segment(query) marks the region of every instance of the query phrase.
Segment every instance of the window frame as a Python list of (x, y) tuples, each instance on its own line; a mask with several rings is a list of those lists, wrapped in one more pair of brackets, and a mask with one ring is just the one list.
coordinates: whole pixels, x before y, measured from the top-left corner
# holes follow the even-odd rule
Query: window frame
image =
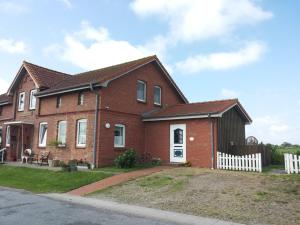
[[(48, 123), (46, 122), (41, 122), (39, 125), (39, 131), (38, 142), (38, 146), (41, 148), (45, 148), (47, 145), (47, 140), (48, 128)], [(45, 125), (47, 126), (46, 136), (44, 137), (45, 139), (45, 144), (41, 143), (41, 128), (44, 124)]]
[[(29, 110), (35, 110), (36, 108), (36, 100), (37, 100), (36, 96), (33, 95), (37, 93), (37, 89), (33, 89), (30, 91), (29, 106)], [(32, 103), (33, 98), (35, 99), (35, 102), (34, 107)]]
[[(76, 147), (79, 148), (85, 148), (87, 143), (87, 126), (88, 128), (87, 123), (87, 119), (79, 119), (78, 121), (77, 119), (76, 132)], [(83, 122), (85, 122), (86, 124), (85, 140), (85, 144), (83, 144), (79, 143), (79, 124)]]
[[(137, 90), (136, 88), (137, 101), (145, 103), (147, 102), (147, 84), (146, 82), (141, 80), (137, 80)], [(141, 83), (144, 85), (144, 99), (139, 99), (138, 92), (138, 84)]]
[[(11, 132), (10, 125), (7, 125), (6, 129), (5, 144), (6, 147), (10, 147), (11, 138), (10, 135)], [(9, 136), (8, 134), (9, 132)]]
[(61, 96), (57, 96), (56, 99), (56, 108), (60, 108), (62, 105), (62, 97)]
[[(115, 124), (114, 128), (118, 127), (123, 129), (122, 140), (123, 144), (121, 145), (116, 144), (115, 139), (115, 133), (114, 134), (114, 148), (125, 148), (125, 143), (126, 137), (125, 139), (126, 135), (126, 128), (124, 124)], [(115, 132), (115, 129), (114, 131)]]
[[(161, 106), (162, 104), (162, 88), (160, 86), (156, 85), (153, 87), (153, 99), (154, 105)], [(155, 89), (159, 89), (160, 92), (158, 93), (160, 93), (159, 100), (161, 102), (157, 103), (159, 102), (155, 102)]]
[(83, 92), (79, 92), (78, 94), (77, 105), (82, 106), (84, 105), (84, 93)]
[[(20, 112), (24, 111), (25, 107), (25, 99), (26, 95), (25, 92), (20, 92), (18, 98), (18, 112)], [(21, 100), (21, 96), (23, 96), (23, 103), (22, 108), (20, 107), (21, 105), (20, 106)]]
[[(57, 126), (57, 137), (58, 147), (65, 147), (67, 142), (67, 121), (65, 120), (60, 120), (62, 121), (58, 121)], [(60, 125), (60, 124), (64, 123), (65, 123), (65, 143), (61, 143), (60, 145), (59, 141), (61, 132)]]

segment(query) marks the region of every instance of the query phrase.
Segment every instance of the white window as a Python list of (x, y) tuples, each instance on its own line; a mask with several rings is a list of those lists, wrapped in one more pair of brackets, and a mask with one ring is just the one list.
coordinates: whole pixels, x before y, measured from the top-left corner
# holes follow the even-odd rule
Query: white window
[(87, 125), (87, 121), (86, 119), (82, 119), (77, 121), (77, 141), (76, 146), (79, 147), (85, 147), (86, 145), (86, 139)]
[(114, 136), (114, 147), (125, 147), (125, 126), (121, 124), (117, 124), (115, 125)]
[(42, 122), (41, 124), (40, 122), (39, 133), (39, 147), (46, 147), (47, 140), (47, 136), (48, 124), (46, 122)]
[(83, 105), (84, 103), (84, 94), (83, 93), (79, 93), (78, 96), (78, 105)]
[(154, 86), (154, 104), (157, 105), (161, 105), (161, 88), (158, 86)]
[(30, 104), (29, 108), (30, 110), (34, 110), (36, 107), (36, 98), (35, 94), (37, 93), (37, 90), (31, 90), (30, 95)]
[(6, 129), (6, 147), (9, 147), (10, 145), (10, 126), (7, 126)]
[(21, 92), (23, 93), (19, 93), (18, 106), (18, 111), (24, 111), (25, 99), (25, 92)]
[(57, 138), (58, 146), (64, 146), (66, 145), (66, 141), (67, 127), (67, 122), (65, 121), (59, 121), (58, 124), (58, 134)]
[(146, 102), (146, 83), (143, 81), (138, 80), (137, 83), (137, 100), (140, 101)]
[(62, 104), (62, 97), (61, 96), (57, 96), (56, 101), (56, 108), (60, 108)]

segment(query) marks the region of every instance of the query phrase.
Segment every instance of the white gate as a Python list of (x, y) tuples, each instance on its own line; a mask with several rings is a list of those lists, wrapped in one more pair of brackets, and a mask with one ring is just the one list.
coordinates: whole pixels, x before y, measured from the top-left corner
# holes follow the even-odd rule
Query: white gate
[(295, 155), (287, 153), (285, 153), (284, 156), (285, 166), (285, 170), (288, 174), (293, 173), (300, 173), (300, 156)]
[(239, 156), (227, 154), (225, 153), (217, 152), (217, 168), (220, 169), (230, 170), (249, 171), (253, 171), (262, 172), (262, 168), (261, 153), (251, 154), (249, 155)]

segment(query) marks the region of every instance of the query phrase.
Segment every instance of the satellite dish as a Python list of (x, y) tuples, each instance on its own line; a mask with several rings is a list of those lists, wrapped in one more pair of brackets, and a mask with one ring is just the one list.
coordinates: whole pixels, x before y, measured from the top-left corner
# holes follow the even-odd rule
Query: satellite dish
[(256, 137), (252, 136), (250, 136), (246, 138), (246, 145), (258, 145), (258, 141)]

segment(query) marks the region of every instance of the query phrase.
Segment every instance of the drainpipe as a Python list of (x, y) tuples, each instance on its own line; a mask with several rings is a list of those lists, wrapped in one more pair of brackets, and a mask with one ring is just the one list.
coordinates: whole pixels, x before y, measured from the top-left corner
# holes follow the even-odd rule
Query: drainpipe
[(92, 167), (93, 169), (96, 165), (97, 149), (97, 134), (98, 128), (97, 130), (98, 125), (99, 109), (99, 93), (98, 91), (94, 89), (93, 83), (90, 83), (90, 89), (95, 95), (96, 99), (95, 114), (94, 123), (93, 140), (93, 163)]
[(209, 114), (208, 117), (210, 118), (211, 124), (211, 129), (210, 127), (211, 131), (211, 162), (212, 164), (211, 169), (214, 169), (214, 160), (215, 156), (214, 147), (214, 128), (213, 119), (211, 118), (211, 114)]

